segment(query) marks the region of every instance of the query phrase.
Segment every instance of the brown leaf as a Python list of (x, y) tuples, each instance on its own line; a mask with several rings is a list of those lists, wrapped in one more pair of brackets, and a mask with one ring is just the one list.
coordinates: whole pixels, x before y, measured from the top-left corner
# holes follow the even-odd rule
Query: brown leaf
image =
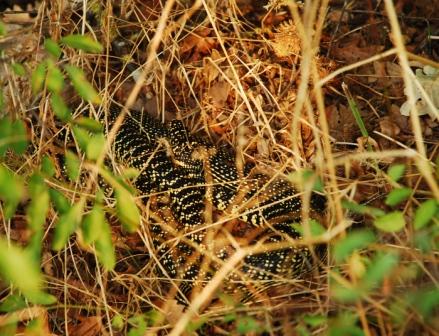
[(192, 56), (190, 58), (192, 61), (200, 59), (200, 55), (208, 55), (216, 44), (215, 39), (207, 36), (211, 33), (211, 29), (206, 27), (202, 27), (197, 29), (189, 34), (186, 38), (184, 38), (180, 46), (180, 53), (183, 55), (192, 52)]
[(367, 45), (363, 47), (359, 45), (359, 40), (355, 39), (351, 39), (348, 44), (347, 44), (342, 47), (334, 48), (332, 53), (334, 57), (344, 61), (349, 64), (362, 60), (366, 59), (379, 53), (384, 49), (384, 46), (378, 45)]
[(69, 324), (69, 335), (74, 336), (94, 336), (101, 335), (103, 330), (102, 319), (100, 316), (89, 316), (91, 317), (80, 318), (81, 320), (79, 324), (72, 327)]
[(220, 81), (215, 83), (209, 88), (208, 94), (212, 99), (212, 101), (215, 107), (219, 108), (224, 106), (227, 100), (230, 90), (230, 85), (228, 82), (224, 81)]

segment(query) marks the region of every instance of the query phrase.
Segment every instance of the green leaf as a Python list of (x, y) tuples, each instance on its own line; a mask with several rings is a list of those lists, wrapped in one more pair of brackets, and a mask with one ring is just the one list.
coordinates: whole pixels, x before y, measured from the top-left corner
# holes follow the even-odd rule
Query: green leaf
[(383, 216), (379, 217), (374, 220), (374, 225), (379, 229), (382, 231), (387, 232), (397, 232), (403, 229), (406, 223), (402, 212), (398, 211), (394, 211), (396, 212), (391, 212)]
[(373, 232), (365, 229), (366, 230), (358, 230), (349, 232), (346, 236), (335, 244), (333, 250), (333, 255), (337, 263), (343, 262), (355, 251), (360, 250), (365, 248), (376, 241), (376, 238)]
[(437, 312), (436, 310), (439, 306), (439, 289), (434, 288), (432, 289), (423, 289), (418, 291), (412, 295), (414, 303), (414, 310), (421, 315), (424, 319), (428, 320), (432, 317), (434, 317)]
[(68, 65), (65, 68), (68, 74), (77, 93), (85, 100), (95, 104), (100, 104), (101, 100), (98, 94), (91, 84), (87, 80), (82, 70), (76, 67)]
[(55, 174), (55, 167), (51, 159), (46, 155), (44, 155), (42, 159), (41, 168), (42, 173), (46, 175), (44, 176), (51, 177)]
[(417, 231), (418, 230), (426, 226), (432, 219), (438, 210), (438, 203), (435, 199), (431, 199), (424, 202), (417, 208), (415, 212), (414, 223), (414, 227)]
[(232, 313), (228, 314), (223, 317), (223, 321), (226, 323), (228, 323), (236, 320), (237, 319), (237, 315), (235, 313)]
[(82, 226), (82, 230), (85, 243), (90, 244), (94, 242), (98, 259), (106, 270), (113, 270), (116, 263), (116, 258), (114, 248), (112, 241), (111, 230), (101, 206), (96, 203), (92, 210), (84, 219)]
[(46, 77), (46, 81), (47, 87), (50, 92), (59, 94), (62, 90), (64, 86), (64, 77), (60, 69), (52, 62), (48, 62), (48, 69)]
[(0, 312), (7, 313), (16, 311), (24, 308), (27, 307), (27, 303), (23, 297), (23, 296), (16, 294), (10, 294), (1, 302), (0, 307)]
[(327, 336), (364, 336), (365, 334), (362, 329), (357, 326), (358, 314), (347, 311), (340, 311), (335, 317), (330, 319), (328, 329)]
[(133, 180), (137, 178), (140, 174), (140, 171), (137, 169), (132, 167), (128, 167), (128, 168), (123, 169), (120, 176), (123, 179), (129, 180)]
[(71, 117), (71, 112), (67, 105), (65, 103), (63, 99), (59, 94), (53, 93), (51, 96), (50, 100), (53, 112), (59, 119), (65, 122), (66, 122), (70, 121)]
[(367, 289), (370, 290), (380, 285), (385, 276), (389, 276), (390, 272), (397, 266), (399, 259), (398, 255), (395, 253), (379, 253), (371, 262), (362, 280), (362, 286)]
[(65, 157), (65, 162), (67, 174), (69, 178), (71, 181), (75, 181), (79, 178), (80, 170), (81, 163), (77, 156), (72, 152), (71, 151), (67, 151)]
[(26, 71), (23, 65), (19, 63), (12, 63), (11, 66), (14, 72), (17, 76), (22, 76), (26, 75)]
[(39, 269), (39, 265), (35, 263), (30, 254), (18, 247), (9, 243), (1, 237), (0, 240), (0, 272), (1, 278), (14, 285), (28, 298), (38, 297), (41, 293), (42, 277)]
[(42, 63), (38, 64), (34, 71), (32, 73), (31, 78), (31, 82), (32, 92), (35, 94), (42, 90), (46, 76), (46, 65), (43, 61)]
[(92, 210), (86, 215), (82, 224), (82, 230), (85, 244), (90, 244), (94, 242), (102, 235), (106, 225), (107, 225), (104, 213), (101, 206), (95, 204)]
[(49, 188), (49, 193), (51, 200), (59, 214), (64, 214), (68, 212), (70, 210), (71, 206), (69, 200), (59, 191), (55, 189)]
[(123, 316), (119, 314), (115, 314), (111, 321), (111, 324), (114, 329), (118, 331), (121, 331), (124, 327), (125, 325)]
[(320, 192), (324, 193), (324, 185), (322, 180), (316, 173), (316, 172), (310, 169), (303, 169), (290, 174), (289, 177), (290, 181), (297, 185), (301, 190), (310, 189), (314, 191)]
[(17, 327), (18, 321), (15, 320), (10, 323), (4, 325), (0, 327), (0, 335), (5, 336), (16, 336), (17, 334)]
[(404, 164), (395, 164), (388, 168), (387, 174), (392, 181), (397, 182), (404, 174), (406, 169), (406, 165)]
[(4, 97), (2, 88), (0, 86), (0, 109), (1, 111), (4, 107)]
[(99, 262), (103, 265), (104, 269), (108, 271), (113, 270), (116, 264), (116, 257), (114, 248), (112, 240), (111, 232), (109, 224), (106, 221), (103, 223), (102, 234), (96, 241), (95, 246)]
[(363, 293), (359, 288), (355, 287), (346, 287), (339, 283), (335, 282), (331, 285), (331, 295), (335, 300), (346, 303), (351, 303), (355, 302), (359, 300), (363, 294)]
[(27, 148), (27, 140), (26, 129), (24, 123), (20, 120), (12, 121), (8, 118), (0, 119), (0, 157), (4, 155), (7, 149), (11, 149), (17, 154), (23, 154)]
[(195, 319), (192, 319), (188, 324), (186, 328), (186, 332), (192, 334), (199, 329), (208, 321), (208, 317), (204, 316), (202, 316)]
[(91, 136), (88, 131), (85, 130), (77, 126), (73, 126), (72, 129), (74, 136), (80, 147), (85, 153), (86, 151), (88, 146), (91, 140)]
[(385, 202), (385, 204), (392, 207), (397, 205), (409, 198), (411, 194), (413, 189), (404, 187), (405, 188), (398, 188), (391, 191), (387, 196)]
[(128, 336), (143, 336), (145, 333), (147, 329), (147, 322), (145, 316), (141, 315), (137, 315), (139, 316), (134, 316), (128, 319), (129, 324), (133, 326), (128, 332)]
[(56, 42), (49, 38), (47, 38), (44, 43), (44, 47), (47, 52), (57, 59), (61, 56), (62, 52), (61, 48), (60, 47)]
[(67, 150), (65, 160), (66, 158), (66, 164), (67, 176), (69, 177), (70, 181), (76, 181), (79, 177), (79, 175), (81, 167), (81, 161), (79, 161), (78, 157), (72, 152)]
[(242, 334), (252, 333), (260, 331), (261, 327), (260, 326), (255, 319), (249, 316), (243, 316), (236, 321), (236, 329), (237, 333)]
[(103, 131), (103, 125), (99, 122), (93, 119), (85, 117), (81, 117), (74, 120), (74, 123), (79, 126), (89, 131), (94, 133), (98, 133)]
[(383, 210), (376, 208), (364, 205), (359, 204), (355, 202), (344, 200), (342, 200), (342, 206), (346, 209), (358, 214), (366, 214), (375, 217), (382, 216), (386, 213)]
[[(313, 219), (310, 219), (308, 223), (310, 228), (310, 232), (312, 237), (320, 236), (326, 232), (326, 229), (317, 221)], [(293, 227), (301, 236), (305, 236), (305, 228), (303, 224), (295, 223), (291, 225), (293, 226)]]
[(54, 235), (52, 243), (52, 248), (56, 251), (61, 250), (65, 245), (70, 237), (80, 225), (82, 215), (83, 207), (82, 203), (77, 203), (61, 216), (56, 224), (55, 229)]
[(86, 153), (86, 155), (89, 160), (94, 160), (95, 162), (104, 151), (106, 142), (106, 140), (103, 134), (97, 134), (92, 137), (87, 146)]
[(303, 319), (306, 324), (313, 328), (323, 325), (327, 322), (327, 317), (323, 315), (306, 315), (302, 317), (304, 318)]
[(64, 43), (64, 44), (72, 48), (81, 50), (92, 53), (101, 53), (103, 50), (103, 46), (98, 42), (92, 39), (91, 37), (84, 35), (75, 34), (71, 34), (71, 35), (66, 36), (60, 40)]
[(135, 232), (140, 225), (141, 217), (133, 196), (124, 188), (119, 186), (115, 188), (116, 208), (118, 217), (121, 221), (124, 229), (129, 232)]
[(14, 175), (4, 166), (0, 165), (0, 198), (6, 202), (3, 207), (4, 213), (6, 219), (10, 219), (15, 212), (16, 208), (24, 195), (24, 185), (20, 177)]
[(42, 229), (45, 223), (47, 214), (49, 207), (49, 194), (45, 183), (41, 175), (35, 174), (30, 178), (29, 188), (31, 201), (27, 209), (26, 213), (29, 226), (34, 232)]
[(6, 27), (2, 21), (0, 21), (0, 36), (2, 36), (6, 35), (7, 32)]

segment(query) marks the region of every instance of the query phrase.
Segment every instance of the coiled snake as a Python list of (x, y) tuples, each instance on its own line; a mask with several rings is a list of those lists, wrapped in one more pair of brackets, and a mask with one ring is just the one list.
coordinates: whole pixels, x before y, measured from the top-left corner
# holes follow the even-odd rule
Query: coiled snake
[[(224, 148), (215, 146), (201, 138), (190, 134), (179, 119), (164, 124), (145, 113), (131, 111), (118, 131), (114, 143), (114, 151), (119, 161), (140, 171), (134, 183), (142, 196), (161, 195), (154, 197), (156, 211), (161, 214), (162, 222), (150, 224), (151, 236), (162, 266), (161, 270), (170, 278), (179, 282), (180, 294), (187, 294), (194, 288), (194, 284), (208, 281), (219, 267), (219, 263), (226, 260), (236, 249), (236, 245), (250, 246), (259, 242), (272, 243), (301, 237), (291, 224), (300, 220), (301, 202), (290, 182), (280, 179), (270, 180), (269, 176), (259, 173), (251, 173), (248, 168), (241, 179), (233, 156)], [(263, 252), (247, 256), (237, 272), (231, 274), (224, 285), (223, 290), (236, 292), (246, 287), (246, 281), (272, 282), (276, 277), (292, 278), (304, 271), (310, 263), (310, 251), (305, 247), (297, 246)], [(311, 207), (321, 212), (324, 207), (323, 196), (313, 195)], [(108, 118), (110, 127), (121, 110), (112, 106)], [(220, 218), (215, 221), (206, 216), (208, 204), (213, 205), (213, 215)], [(211, 256), (206, 264), (206, 255)], [(221, 220), (221, 216), (231, 219)]]

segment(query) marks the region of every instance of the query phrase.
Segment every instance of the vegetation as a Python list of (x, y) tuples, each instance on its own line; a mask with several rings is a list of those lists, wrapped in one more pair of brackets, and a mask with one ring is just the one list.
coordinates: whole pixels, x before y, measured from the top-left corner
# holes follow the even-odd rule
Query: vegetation
[[(292, 0), (248, 1), (89, 1), (75, 8), (62, 1), (37, 5), (32, 13), (4, 11), (0, 25), (1, 70), (0, 119), (0, 334), (53, 335), (143, 335), (147, 334), (350, 335), (436, 334), (439, 329), (439, 157), (437, 153), (439, 134), (439, 68), (438, 57), (439, 7), (427, 1), (338, 1), (314, 0), (301, 3)], [(250, 249), (239, 249), (192, 300), (188, 308), (178, 304), (167, 285), (172, 281), (160, 275), (147, 224), (159, 218), (134, 190), (131, 182), (139, 172), (118, 165), (111, 146), (118, 125), (109, 131), (104, 116), (112, 99), (125, 105), (118, 124), (130, 108), (141, 108), (163, 120), (181, 117), (194, 132), (207, 134), (216, 143), (234, 145), (239, 160), (255, 162), (274, 175), (284, 176), (297, 186), (303, 201), (301, 223), (294, 224), (304, 237), (294, 242), (316, 249), (323, 244), (327, 252), (324, 260), (316, 260), (313, 272), (297, 279), (280, 279), (281, 285), (252, 302), (240, 302), (230, 294), (218, 292), (219, 285)], [(328, 201), (324, 216), (314, 216), (310, 196), (313, 189), (324, 193)], [(220, 222), (219, 212), (209, 214)]]

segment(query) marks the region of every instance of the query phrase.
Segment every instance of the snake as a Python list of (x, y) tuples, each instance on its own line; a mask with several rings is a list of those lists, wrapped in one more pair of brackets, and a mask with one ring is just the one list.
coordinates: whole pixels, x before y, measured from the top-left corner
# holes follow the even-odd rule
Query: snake
[[(236, 244), (250, 245), (281, 242), (287, 239), (300, 239), (301, 235), (292, 224), (299, 221), (302, 206), (300, 197), (289, 181), (280, 178), (274, 179), (264, 173), (257, 172), (252, 174), (252, 163), (247, 163), (242, 174), (238, 170), (234, 153), (224, 146), (212, 144), (206, 137), (190, 133), (182, 121), (177, 119), (164, 123), (144, 112), (130, 110), (116, 134), (113, 149), (118, 162), (138, 170), (139, 174), (133, 183), (145, 201), (155, 198), (156, 207), (165, 225), (153, 222), (150, 226), (151, 238), (161, 264), (161, 272), (178, 283), (179, 295), (189, 296), (197, 282), (205, 284), (212, 278), (222, 262), (226, 262), (236, 249)], [(247, 255), (236, 272), (232, 272), (225, 281), (222, 289), (226, 292), (240, 293), (240, 298), (251, 296), (246, 289), (249, 282), (273, 283), (277, 278), (291, 278), (298, 277), (307, 270), (312, 262), (310, 248), (293, 245), (291, 247), (269, 250)], [(205, 227), (208, 203), (221, 220), (221, 214), (233, 219), (229, 221), (219, 221), (220, 225), (212, 226), (216, 236), (209, 235), (209, 229)], [(311, 208), (320, 213), (324, 211), (325, 202), (324, 197), (314, 193), (311, 198)], [(111, 128), (122, 109), (113, 105), (109, 110), (107, 121)], [(216, 259), (207, 263), (207, 268), (202, 265), (208, 253)], [(176, 240), (176, 236), (186, 238)]]

